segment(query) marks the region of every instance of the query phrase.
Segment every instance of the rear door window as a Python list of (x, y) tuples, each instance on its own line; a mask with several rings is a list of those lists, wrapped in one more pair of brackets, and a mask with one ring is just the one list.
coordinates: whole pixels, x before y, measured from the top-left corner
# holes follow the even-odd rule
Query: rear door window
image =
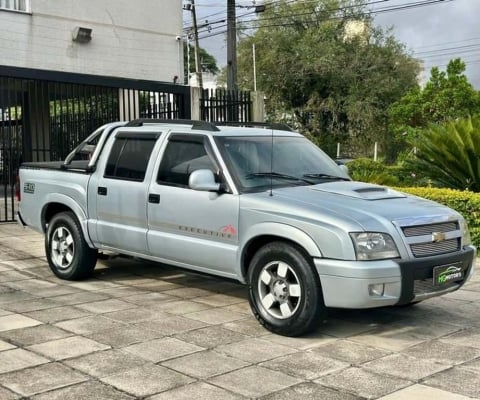
[(150, 157), (154, 146), (159, 135), (158, 133), (152, 134), (133, 134), (131, 133), (125, 134), (119, 133), (116, 137), (109, 156), (105, 170), (104, 177), (106, 178), (126, 180), (130, 181), (143, 182)]

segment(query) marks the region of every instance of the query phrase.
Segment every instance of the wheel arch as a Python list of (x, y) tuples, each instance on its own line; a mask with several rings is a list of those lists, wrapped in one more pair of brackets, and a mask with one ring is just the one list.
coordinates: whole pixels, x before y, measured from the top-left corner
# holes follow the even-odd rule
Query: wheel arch
[(250, 234), (242, 247), (240, 262), (240, 275), (243, 282), (246, 282), (247, 273), (250, 262), (256, 252), (265, 245), (271, 242), (279, 241), (291, 244), (306, 254), (312, 257), (323, 257), (319, 248), (312, 238), (306, 233), (298, 229), (288, 225), (273, 223), (266, 223), (255, 227)]
[(48, 222), (57, 214), (61, 212), (72, 212), (80, 223), (83, 235), (89, 247), (93, 248), (95, 247), (91, 241), (88, 233), (87, 222), (87, 217), (83, 209), (78, 204), (78, 203), (71, 198), (65, 195), (55, 193), (48, 196), (47, 200), (44, 205), (41, 212), (41, 224), (43, 232), (46, 233)]

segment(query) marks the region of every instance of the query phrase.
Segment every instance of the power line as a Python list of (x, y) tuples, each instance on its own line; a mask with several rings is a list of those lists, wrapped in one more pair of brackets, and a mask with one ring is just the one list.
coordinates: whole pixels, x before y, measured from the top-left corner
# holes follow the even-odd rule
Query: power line
[[(403, 4), (377, 8), (364, 12), (358, 13), (358, 16), (363, 16), (403, 10), (448, 2), (455, 1), (453, 0), (424, 0)], [(365, 7), (379, 4), (383, 4), (392, 0), (375, 0), (348, 6), (322, 10), (319, 11), (326, 13), (331, 13), (345, 11), (360, 7)], [(263, 17), (260, 22), (271, 20), (283, 20), (292, 18), (312, 15), (311, 11), (281, 14)], [(277, 25), (272, 25), (252, 26), (252, 28), (275, 26), (287, 26), (292, 24), (290, 23), (280, 23)], [(258, 23), (260, 21), (256, 18), (244, 22)], [(286, 4), (295, 2), (295, 0), (291, 0)], [(312, 3), (317, 3), (317, 0), (312, 0)]]
[[(466, 66), (475, 65), (480, 64), (480, 59), (475, 59), (469, 61), (461, 60), (464, 61)], [(433, 64), (432, 67), (437, 67), (439, 68), (446, 67), (450, 64), (446, 63), (448, 64)]]
[[(226, 19), (227, 14), (227, 10), (225, 7), (223, 10), (212, 14), (205, 15), (200, 18), (205, 19), (221, 14), (223, 15), (222, 19)], [(273, 5), (279, 1), (271, 1), (270, 2), (266, 2), (262, 3), (267, 7), (271, 5)], [(243, 8), (253, 8), (257, 7), (254, 5), (250, 5), (252, 6), (238, 6), (236, 7)], [(191, 24), (191, 20), (187, 21), (184, 21), (183, 25), (185, 26)], [(298, 0), (291, 0), (284, 3), (287, 4), (297, 1)], [(319, 1), (317, 0), (311, 0), (314, 1)], [(389, 1), (391, 0), (387, 0), (385, 1)], [(199, 6), (197, 3), (197, 7)]]
[[(353, 8), (358, 7), (368, 6), (380, 3), (384, 3), (392, 0), (374, 0), (372, 1), (368, 1), (360, 4), (347, 6), (331, 9), (321, 10), (324, 12), (329, 12), (342, 11)], [(261, 20), (277, 19), (285, 17), (289, 17), (302, 16), (311, 14), (311, 12), (305, 12), (307, 13), (302, 13), (283, 15), (278, 15), (270, 17), (265, 17)], [(217, 15), (222, 14), (226, 15), (226, 10), (219, 12), (201, 17), (204, 18), (208, 18)], [(280, 3), (280, 1), (272, 1), (268, 2), (263, 3), (266, 7), (276, 5), (276, 3)], [(289, 0), (283, 4), (287, 5), (294, 3), (299, 0)], [(318, 0), (303, 1), (303, 4), (308, 3), (318, 3)], [(253, 22), (257, 19), (252, 19)], [(253, 14), (253, 12), (248, 14)], [(452, 1), (448, 0), (446, 1)]]
[[(383, 8), (377, 8), (367, 11), (358, 13), (357, 16), (368, 16), (370, 15), (401, 11), (409, 9), (427, 6), (436, 5), (443, 3), (446, 1), (450, 2), (455, 0), (425, 0), (423, 1), (418, 1), (401, 5), (385, 7)], [(270, 17), (262, 18), (261, 22), (267, 20), (276, 20), (294, 17), (311, 15), (311, 12), (307, 12), (303, 13), (291, 14), (283, 15), (279, 15)], [(293, 22), (294, 23), (282, 23), (271, 25), (260, 25), (255, 27), (270, 27), (295, 25), (297, 23)], [(327, 10), (321, 10), (325, 12), (346, 11), (353, 6), (342, 7), (342, 8)], [(326, 19), (337, 19), (341, 17), (332, 17)], [(245, 21), (248, 22), (260, 22), (256, 20)]]
[[(359, 16), (367, 16), (375, 14), (390, 12), (395, 12), (413, 8), (436, 5), (446, 2), (444, 0), (427, 0), (425, 1), (419, 1), (406, 4), (399, 6), (394, 6), (372, 10), (357, 14)], [(245, 23), (257, 23), (257, 25), (247, 26), (244, 28), (249, 29), (256, 29), (274, 27), (283, 27), (296, 25), (296, 22), (288, 23), (284, 23), (262, 24), (261, 22), (266, 20), (265, 16), (260, 22), (256, 19), (242, 21)], [(269, 19), (275, 19), (288, 18), (307, 15), (306, 13), (299, 13), (295, 14), (291, 14), (286, 16), (280, 16), (266, 17)], [(227, 31), (223, 30), (219, 32), (209, 33), (199, 38), (204, 39), (224, 34)], [(348, 7), (339, 8), (330, 10), (331, 11), (344, 11), (348, 9)], [(333, 20), (341, 17), (331, 17), (323, 19), (321, 20), (323, 21)], [(222, 25), (215, 28), (220, 29), (224, 27)], [(387, 1), (391, 1), (389, 0), (382, 0), (382, 2)], [(451, 2), (455, 0), (445, 0)], [(311, 16), (311, 11), (307, 14)], [(367, 4), (373, 4), (371, 2)]]
[[(218, 15), (223, 14), (227, 14), (225, 13), (227, 12), (221, 11), (219, 12), (205, 16), (202, 16), (202, 20), (204, 17), (205, 19), (208, 18)], [(183, 25), (185, 26), (190, 24), (193, 22), (190, 20), (188, 21), (184, 21)]]
[[(274, 27), (284, 27), (294, 25), (296, 23), (277, 23), (265, 24), (265, 20), (275, 21), (279, 21), (307, 15), (311, 15), (311, 12), (307, 13), (304, 12), (270, 16), (271, 17), (264, 17), (259, 21), (257, 18), (253, 19), (244, 19), (255, 12), (248, 12), (237, 16), (237, 19), (244, 24), (245, 29), (256, 29)], [(422, 1), (416, 1), (400, 5), (394, 5), (386, 7), (379, 7), (368, 10), (358, 14), (358, 16), (367, 16), (390, 12), (396, 12), (419, 7), (437, 5), (445, 2), (445, 0), (426, 0)], [(413, 54), (423, 59), (437, 59), (461, 53), (470, 53), (476, 50), (476, 44), (472, 45), (458, 46), (422, 51)], [(225, 28), (226, 26), (225, 20), (221, 20), (211, 22), (204, 29), (199, 31), (199, 39), (205, 39), (224, 34), (227, 32)], [(369, 6), (390, 1), (391, 0), (377, 0), (364, 3), (356, 6)], [(325, 12), (337, 12), (346, 11), (354, 6), (346, 6), (328, 10), (322, 10)], [(330, 20), (337, 19), (340, 17), (331, 17), (323, 20)], [(292, 3), (296, 0), (292, 0), (286, 3)], [(268, 4), (275, 5), (273, 1)], [(311, 3), (315, 3), (318, 1), (314, 0)], [(319, 21), (310, 21), (310, 23)], [(218, 26), (211, 27), (215, 24)], [(455, 0), (447, 0), (450, 2)], [(423, 48), (429, 47), (425, 45)]]
[(443, 48), (432, 50), (420, 52), (417, 52), (414, 54), (419, 55), (423, 55), (427, 56), (431, 53), (435, 53), (440, 52), (454, 50), (454, 51), (459, 50), (465, 50), (472, 49), (476, 48), (480, 46), (480, 43), (476, 44), (475, 44), (460, 46)]
[(425, 60), (434, 59), (432, 60), (450, 57), (462, 55), (467, 55), (467, 56), (472, 53), (477, 55), (480, 49), (480, 46), (477, 47), (472, 49), (458, 50), (449, 51), (443, 52), (439, 52), (435, 54), (427, 55), (415, 58), (420, 58)]
[(463, 43), (475, 40), (480, 40), (480, 37), (473, 37), (475, 38), (470, 38), (456, 41), (444, 42), (426, 45), (416, 47), (416, 49), (420, 49), (432, 47), (442, 46), (452, 44)]
[[(205, 29), (204, 30), (203, 32), (207, 31), (209, 32), (214, 29), (218, 29), (218, 27), (216, 28), (212, 27), (212, 25), (223, 24), (221, 23), (225, 24), (219, 27), (225, 27), (227, 26), (226, 22), (226, 18), (224, 19), (215, 21), (207, 22), (201, 26)], [(255, 11), (248, 11), (250, 12), (243, 13), (236, 17), (237, 21), (244, 17), (247, 16), (251, 15), (255, 13)], [(191, 30), (191, 26), (187, 28), (183, 28), (184, 32), (187, 32)]]

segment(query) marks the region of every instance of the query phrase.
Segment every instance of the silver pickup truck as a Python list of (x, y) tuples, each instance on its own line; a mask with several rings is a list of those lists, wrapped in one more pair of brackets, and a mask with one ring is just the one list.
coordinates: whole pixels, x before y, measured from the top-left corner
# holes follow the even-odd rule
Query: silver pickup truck
[(473, 275), (475, 253), (464, 218), (456, 212), (439, 204), (376, 185), (352, 181), (346, 172), (317, 147), (300, 134), (279, 126), (248, 127), (221, 126), (199, 121), (134, 120), (103, 125), (75, 149), (64, 162), (24, 163), (20, 169), (20, 205), (18, 218), (21, 223), (45, 234), (45, 249), (50, 268), (60, 278), (74, 280), (86, 278), (92, 274), (99, 250), (114, 252), (235, 279), (248, 285), (249, 299), (253, 312), (262, 325), (276, 333), (293, 336), (317, 329), (328, 307), (365, 308), (411, 304), (458, 289)]

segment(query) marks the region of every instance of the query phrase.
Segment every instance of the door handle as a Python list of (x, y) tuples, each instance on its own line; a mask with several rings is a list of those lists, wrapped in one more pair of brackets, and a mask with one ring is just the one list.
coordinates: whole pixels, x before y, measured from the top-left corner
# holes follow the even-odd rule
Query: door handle
[(158, 194), (149, 194), (148, 199), (148, 201), (149, 203), (158, 204), (160, 203), (160, 195)]
[(105, 196), (107, 195), (107, 187), (101, 187), (99, 186), (97, 190), (98, 195), (102, 195)]

